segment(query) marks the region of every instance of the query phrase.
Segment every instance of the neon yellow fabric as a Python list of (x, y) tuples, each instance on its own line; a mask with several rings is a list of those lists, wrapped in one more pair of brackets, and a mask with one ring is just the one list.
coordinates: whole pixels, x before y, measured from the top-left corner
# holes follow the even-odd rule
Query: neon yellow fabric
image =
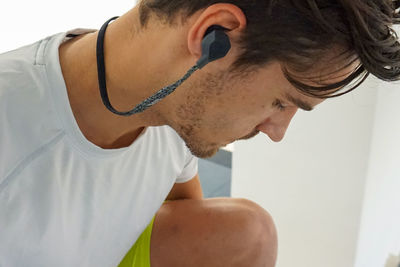
[(152, 231), (155, 215), (150, 223), (137, 240), (131, 249), (127, 253), (124, 258), (118, 266), (119, 267), (150, 267), (150, 243)]

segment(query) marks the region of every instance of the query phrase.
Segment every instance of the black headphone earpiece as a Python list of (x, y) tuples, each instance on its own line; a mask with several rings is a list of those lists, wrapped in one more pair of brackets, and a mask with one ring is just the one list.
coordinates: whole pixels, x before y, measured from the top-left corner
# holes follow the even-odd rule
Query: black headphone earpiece
[(221, 58), (225, 56), (229, 51), (231, 47), (230, 41), (228, 35), (224, 31), (228, 29), (218, 25), (213, 25), (208, 28), (202, 41), (202, 54), (201, 58), (197, 62), (197, 66), (201, 69), (207, 64), (213, 61)]

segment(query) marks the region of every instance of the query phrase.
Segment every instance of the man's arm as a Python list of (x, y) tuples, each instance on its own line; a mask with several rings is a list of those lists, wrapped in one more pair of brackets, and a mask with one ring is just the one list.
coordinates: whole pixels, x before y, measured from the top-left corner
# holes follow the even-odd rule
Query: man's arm
[(167, 200), (189, 199), (203, 199), (203, 194), (198, 174), (196, 174), (192, 179), (185, 183), (175, 183), (169, 194), (166, 199)]

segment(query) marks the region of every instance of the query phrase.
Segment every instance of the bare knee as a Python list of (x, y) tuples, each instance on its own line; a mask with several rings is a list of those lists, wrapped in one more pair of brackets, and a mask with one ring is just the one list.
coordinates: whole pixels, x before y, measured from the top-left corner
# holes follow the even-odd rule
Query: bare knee
[(151, 258), (152, 266), (203, 266), (218, 267), (222, 266), (239, 267), (249, 266), (256, 267), (271, 267), (275, 265), (277, 245), (275, 228), (272, 218), (265, 210), (255, 203), (245, 199), (223, 198), (215, 198), (213, 199), (173, 201), (164, 204), (157, 214), (154, 224), (151, 243)]
[(251, 266), (267, 267), (271, 267), (275, 266), (277, 254), (277, 234), (274, 222), (270, 214), (264, 209), (257, 204), (247, 199), (233, 199), (237, 204), (238, 210), (237, 215), (237, 219), (240, 223), (239, 239), (242, 240), (246, 252), (242, 259), (248, 263), (251, 262)]

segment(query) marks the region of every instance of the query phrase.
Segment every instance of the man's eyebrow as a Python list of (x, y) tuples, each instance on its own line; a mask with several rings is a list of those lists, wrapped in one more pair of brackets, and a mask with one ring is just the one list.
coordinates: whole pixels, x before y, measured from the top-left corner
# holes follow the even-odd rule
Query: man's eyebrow
[(301, 109), (307, 111), (312, 111), (313, 109), (312, 105), (311, 105), (308, 103), (294, 97), (289, 94), (286, 94), (286, 96), (287, 100), (291, 102)]

